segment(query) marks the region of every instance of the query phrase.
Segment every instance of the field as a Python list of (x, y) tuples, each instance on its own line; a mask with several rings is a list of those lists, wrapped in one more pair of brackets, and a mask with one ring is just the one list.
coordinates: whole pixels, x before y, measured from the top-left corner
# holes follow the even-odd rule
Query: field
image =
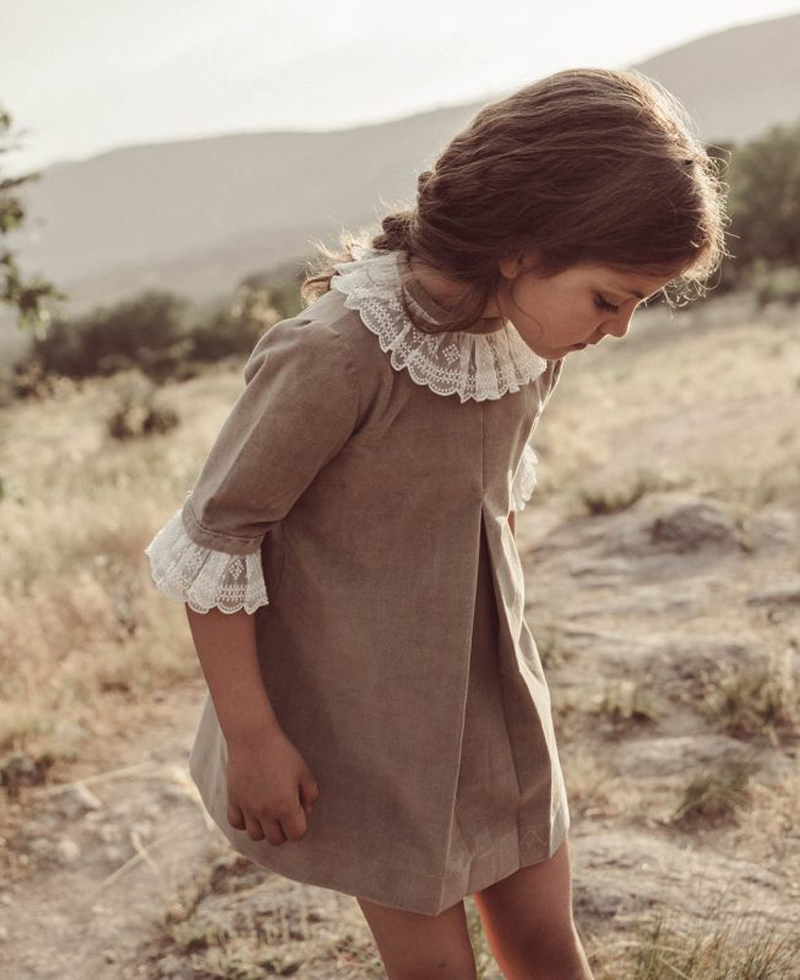
[[(756, 310), (733, 295), (673, 313), (659, 307), (638, 313), (628, 337), (571, 354), (538, 430), (539, 479), (533, 498), (517, 520), (517, 540), (526, 575), (526, 615), (547, 672), (570, 805), (575, 917), (598, 979), (784, 980), (800, 973), (800, 309)], [(242, 383), (241, 371), (221, 368), (159, 392), (182, 420), (172, 432), (125, 440), (111, 438), (107, 423), (129, 378), (108, 378), (0, 409), (0, 769), (0, 941), (13, 978), (144, 977), (381, 977), (380, 962), (354, 899), (277, 878), (235, 859), (205, 818), (185, 767), (204, 691), (183, 609), (153, 589), (143, 548), (178, 506)], [(467, 903), (481, 977), (499, 978), (470, 898)]]

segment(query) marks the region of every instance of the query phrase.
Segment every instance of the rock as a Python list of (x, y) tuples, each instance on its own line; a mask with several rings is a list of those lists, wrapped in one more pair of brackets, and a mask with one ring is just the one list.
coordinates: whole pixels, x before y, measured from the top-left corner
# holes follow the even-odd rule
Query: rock
[(120, 825), (111, 823), (102, 824), (98, 829), (98, 836), (101, 841), (105, 843), (120, 843), (123, 839), (123, 830)]
[(160, 820), (163, 816), (163, 810), (159, 803), (155, 801), (150, 801), (141, 809), (144, 816), (152, 820)]
[[(711, 586), (709, 582), (693, 578), (684, 586), (670, 584), (668, 588), (660, 584), (646, 585), (633, 585), (634, 577), (625, 582), (604, 576), (602, 565), (598, 564), (598, 575), (580, 582), (581, 603), (570, 606), (568, 616), (580, 619), (588, 616), (605, 615), (646, 616), (687, 611), (697, 608)], [(542, 599), (531, 584), (529, 591), (530, 598), (526, 603), (526, 610), (535, 609)], [(606, 595), (601, 598), (587, 595), (585, 590), (611, 587), (615, 589), (613, 596)]]
[(800, 604), (800, 576), (783, 583), (757, 592), (747, 598), (746, 602), (751, 605), (763, 605)]
[(116, 820), (125, 820), (130, 819), (135, 809), (138, 814), (138, 805), (135, 800), (122, 798), (116, 801), (108, 810), (108, 816)]
[[(560, 638), (564, 645), (576, 654), (589, 656), (594, 666), (593, 672), (573, 672), (570, 678), (564, 678), (564, 683), (574, 682), (581, 686), (586, 685), (596, 689), (598, 676), (608, 679), (620, 676), (627, 676), (634, 667), (638, 672), (658, 654), (661, 644), (659, 637), (626, 634), (620, 631), (595, 629), (575, 624), (566, 624), (560, 631)], [(531, 628), (535, 638), (536, 630), (534, 623)]]
[(725, 761), (747, 759), (752, 753), (752, 747), (738, 740), (722, 735), (711, 734), (699, 735), (646, 738), (629, 741), (618, 746), (613, 757), (613, 763), (622, 775), (637, 777), (679, 775)]
[(567, 556), (579, 556), (571, 559), (580, 574), (600, 574), (620, 580), (628, 571), (635, 576), (641, 576), (641, 565), (628, 566), (619, 558), (662, 561), (668, 556), (696, 552), (739, 551), (745, 546), (734, 509), (725, 503), (690, 492), (679, 490), (647, 493), (625, 510), (600, 515), (580, 517), (562, 524), (544, 538), (536, 551), (541, 556), (552, 550)]
[(51, 841), (45, 838), (34, 838), (29, 842), (28, 847), (29, 851), (33, 854), (40, 857), (50, 856), (52, 854), (53, 848)]
[(139, 836), (143, 840), (149, 839), (154, 833), (154, 828), (152, 822), (148, 820), (141, 820), (133, 823), (130, 828), (130, 832)]
[(9, 933), (7, 927), (3, 925), (0, 925), (0, 943), (6, 943), (9, 938)]
[(127, 853), (125, 849), (118, 845), (113, 844), (104, 848), (103, 852), (105, 860), (109, 863), (115, 865), (121, 865), (127, 860)]
[(800, 534), (798, 527), (798, 517), (794, 512), (783, 508), (774, 507), (763, 509), (751, 518), (748, 529), (751, 546), (759, 551), (768, 550), (796, 543)]
[(162, 786), (161, 791), (161, 796), (168, 801), (185, 801), (190, 798), (190, 791), (179, 783), (169, 782)]
[(46, 781), (48, 771), (54, 761), (49, 757), (34, 758), (29, 752), (14, 752), (0, 759), (0, 786), (4, 787), (9, 795), (13, 797), (17, 793), (19, 785), (41, 785)]
[(162, 977), (177, 978), (177, 980), (181, 980), (192, 977), (194, 974), (191, 963), (171, 954), (164, 957), (158, 964), (158, 968)]
[(90, 811), (97, 811), (102, 809), (103, 803), (91, 790), (82, 783), (77, 783), (68, 788), (60, 795), (58, 803), (58, 810), (62, 817), (68, 820), (73, 820)]
[(681, 909), (689, 916), (704, 916), (723, 892), (731, 893), (731, 884), (735, 882), (735, 900), (770, 917), (770, 926), (794, 933), (800, 925), (800, 907), (785, 901), (783, 878), (751, 862), (728, 857), (707, 849), (696, 850), (693, 842), (683, 845), (629, 830), (584, 835), (570, 834), (570, 843), (576, 918), (586, 926), (604, 928), (618, 916), (621, 929), (628, 930), (631, 918), (648, 909), (663, 905)]
[(738, 548), (740, 542), (733, 519), (727, 507), (718, 501), (710, 499), (679, 499), (671, 506), (666, 508), (650, 524), (650, 542), (680, 552), (695, 550), (706, 547)]
[(698, 679), (703, 675), (716, 675), (722, 665), (743, 667), (754, 661), (756, 655), (752, 646), (738, 639), (721, 637), (713, 638), (708, 637), (701, 640), (685, 639), (678, 637), (670, 638), (664, 637), (659, 651), (661, 660), (678, 679), (686, 681)]
[(63, 838), (56, 844), (55, 851), (55, 856), (59, 863), (66, 865), (73, 864), (79, 859), (81, 851), (78, 844), (73, 840), (69, 838)]

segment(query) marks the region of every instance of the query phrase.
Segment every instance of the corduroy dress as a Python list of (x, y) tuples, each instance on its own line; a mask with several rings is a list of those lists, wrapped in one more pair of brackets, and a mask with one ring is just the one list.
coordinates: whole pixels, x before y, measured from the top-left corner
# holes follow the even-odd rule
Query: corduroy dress
[(432, 321), (445, 312), (416, 280), (404, 290), (397, 275), (410, 269), (405, 251), (380, 253), (365, 245), (332, 279), (333, 288), (296, 316), (277, 323), (259, 339), (243, 371), (246, 385), (220, 430), (191, 492), (146, 548), (154, 583), (164, 595), (200, 610), (253, 611), (261, 674), (279, 723), (311, 769), (320, 789), (304, 838), (272, 846), (227, 822), (226, 743), (208, 694), (188, 764), (206, 808), (236, 851), (285, 877), (418, 913), (437, 914), (466, 896), (555, 853), (569, 829), (568, 805), (552, 722), (549, 691), (533, 636), (524, 618), (524, 579), (508, 514), (523, 507), (535, 484), (533, 430), (559, 376), (564, 359), (542, 360), (507, 322), (496, 334), (424, 333), (403, 313), (400, 292)]

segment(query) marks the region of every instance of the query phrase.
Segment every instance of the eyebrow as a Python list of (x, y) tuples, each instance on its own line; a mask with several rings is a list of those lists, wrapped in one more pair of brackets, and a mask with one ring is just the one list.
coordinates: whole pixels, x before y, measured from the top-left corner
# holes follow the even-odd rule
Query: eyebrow
[(615, 286), (613, 291), (619, 292), (626, 293), (630, 296), (634, 296), (640, 299), (646, 298), (639, 292), (635, 290), (630, 290), (620, 287)]
[[(629, 290), (625, 288), (615, 286), (613, 291), (618, 292), (625, 293), (629, 296), (634, 296), (641, 300), (652, 298), (650, 297), (646, 297), (641, 293), (635, 290)], [(661, 290), (656, 290), (651, 296), (657, 295)]]

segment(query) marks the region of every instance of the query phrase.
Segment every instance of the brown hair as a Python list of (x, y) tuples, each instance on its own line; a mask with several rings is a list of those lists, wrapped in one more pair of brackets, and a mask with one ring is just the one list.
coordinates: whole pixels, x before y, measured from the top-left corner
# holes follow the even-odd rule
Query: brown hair
[(380, 251), (405, 250), (438, 273), (466, 286), (462, 301), (450, 304), (450, 318), (435, 326), (422, 319), (402, 300), (415, 326), (432, 332), (473, 329), (503, 282), (497, 261), (538, 249), (537, 273), (547, 277), (583, 261), (605, 265), (620, 271), (662, 278), (676, 273), (661, 293), (672, 285), (688, 299), (688, 286), (695, 285), (699, 296), (727, 253), (724, 229), (727, 219), (719, 158), (710, 156), (693, 132), (693, 124), (683, 105), (660, 84), (635, 70), (580, 68), (556, 72), (480, 109), (470, 123), (449, 142), (431, 167), (418, 175), (416, 205), (385, 215), (377, 235), (341, 233), (339, 253), (331, 252), (318, 240), (314, 244), (322, 256), (322, 267), (307, 275), (299, 290), (308, 303), (329, 290), (335, 263), (352, 261), (354, 244), (369, 245)]

